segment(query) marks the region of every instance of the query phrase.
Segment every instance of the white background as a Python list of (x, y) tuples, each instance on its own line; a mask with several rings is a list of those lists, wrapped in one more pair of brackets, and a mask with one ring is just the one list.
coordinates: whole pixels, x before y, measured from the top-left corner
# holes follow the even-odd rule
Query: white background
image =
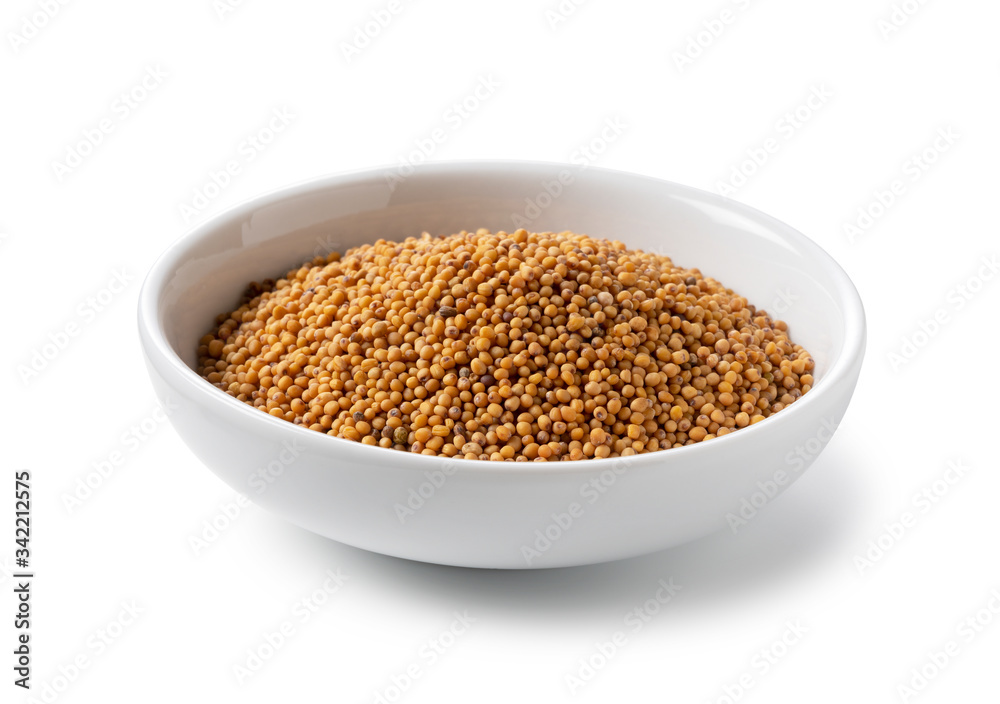
[[(997, 324), (1000, 278), (981, 262), (997, 255), (999, 5), (983, 0), (889, 2), (762, 0), (689, 3), (591, 0), (556, 18), (551, 3), (412, 0), (349, 61), (343, 49), (388, 2), (342, 3), (247, 1), (225, 13), (213, 1), (53, 3), (8, 0), (1, 11), (0, 274), (4, 305), (4, 494), (0, 557), (13, 561), (13, 473), (22, 467), (33, 471), (33, 698), (56, 686), (44, 701), (375, 701), (377, 692), (404, 702), (719, 701), (744, 678), (740, 701), (998, 702), (1000, 575), (996, 522)], [(856, 281), (869, 313), (869, 351), (855, 399), (837, 435), (809, 473), (736, 535), (726, 532), (664, 553), (595, 567), (533, 572), (475, 571), (406, 562), (349, 548), (301, 531), (255, 507), (229, 508), (237, 496), (188, 453), (168, 424), (158, 423), (136, 336), (135, 307), (142, 276), (160, 251), (192, 225), (244, 198), (315, 175), (402, 162), (438, 127), (447, 134), (430, 159), (518, 158), (577, 162), (610, 118), (626, 125), (592, 162), (717, 191), (739, 169), (754, 172), (731, 195), (799, 228), (833, 255)], [(13, 585), (2, 573), (2, 701), (26, 701), (12, 682)], [(672, 578), (682, 590), (637, 632), (625, 626), (624, 616), (654, 596), (659, 580)], [(286, 620), (293, 634), (242, 684), (234, 671)], [(433, 664), (420, 651), (452, 624), (455, 611), (477, 619)], [(567, 681), (619, 630), (628, 640), (581, 688)], [(241, 172), (195, 213), (180, 210), (233, 158)], [(349, 577), (304, 623), (296, 603), (322, 587), (328, 569)], [(275, 108), (295, 116), (263, 151), (240, 145), (267, 125)], [(23, 373), (35, 353), (74, 324), (76, 332), (36, 375)], [(453, 109), (485, 79), (500, 85), (460, 120)], [(929, 681), (912, 697), (897, 689), (925, 665)], [(808, 629), (794, 645), (776, 645), (790, 621)], [(413, 663), (421, 675), (401, 693), (389, 687)], [(198, 550), (192, 543), (212, 520), (226, 527)], [(111, 624), (132, 600), (142, 613), (122, 628)], [(939, 673), (926, 663), (952, 641), (955, 647)], [(958, 482), (945, 483), (949, 462), (970, 468)], [(130, 282), (115, 295), (104, 289), (117, 272)], [(105, 479), (94, 469), (112, 456), (121, 460)], [(69, 502), (88, 478), (98, 486), (77, 503)], [(93, 148), (84, 141), (103, 121), (107, 132)], [(978, 633), (961, 623), (978, 612), (984, 624)], [(129, 108), (120, 95), (133, 91), (144, 99)], [(765, 673), (761, 650), (780, 654)], [(80, 655), (88, 666), (77, 674), (69, 666)], [(98, 313), (87, 300), (111, 299)], [(118, 637), (100, 647), (101, 629)]]

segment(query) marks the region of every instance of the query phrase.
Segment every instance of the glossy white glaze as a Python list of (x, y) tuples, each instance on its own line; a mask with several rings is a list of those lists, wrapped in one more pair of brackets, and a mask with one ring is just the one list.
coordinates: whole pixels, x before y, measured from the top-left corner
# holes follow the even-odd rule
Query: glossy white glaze
[[(792, 228), (751, 208), (706, 192), (648, 177), (594, 168), (581, 171), (564, 165), (503, 161), (438, 163), (422, 166), (401, 183), (391, 183), (390, 170), (371, 170), (317, 179), (256, 198), (220, 214), (177, 241), (151, 268), (140, 296), (139, 328), (148, 369), (158, 397), (179, 408), (171, 416), (173, 426), (201, 461), (236, 490), (300, 526), (356, 547), (416, 560), (473, 567), (510, 568), (558, 567), (614, 560), (667, 548), (726, 527), (726, 516), (780, 471), (793, 480), (813, 461), (846, 410), (861, 367), (866, 337), (863, 306), (848, 276), (823, 250)], [(817, 362), (816, 387), (796, 403), (759, 424), (701, 444), (621, 459), (550, 463), (499, 463), (427, 457), (362, 445), (304, 429), (247, 406), (208, 384), (192, 370), (198, 339), (211, 329), (215, 314), (233, 309), (248, 281), (277, 276), (314, 255), (377, 240), (479, 228), (514, 231), (530, 200), (550, 203), (529, 225), (529, 230), (567, 230), (621, 240), (631, 247), (669, 254), (677, 264), (697, 267), (789, 324), (792, 338), (810, 350)], [(563, 172), (572, 176), (557, 198), (538, 198)]]

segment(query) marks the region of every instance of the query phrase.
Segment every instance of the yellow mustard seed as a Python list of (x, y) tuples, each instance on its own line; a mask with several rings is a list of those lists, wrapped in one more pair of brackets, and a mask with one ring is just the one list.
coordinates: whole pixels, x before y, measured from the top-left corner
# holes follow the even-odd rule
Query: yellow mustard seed
[(198, 342), (198, 372), (217, 388), (266, 413), (313, 430), (360, 443), (414, 453), (497, 461), (547, 461), (623, 457), (711, 440), (756, 423), (790, 405), (813, 387), (815, 363), (808, 352), (788, 338), (787, 326), (698, 270), (676, 266), (668, 256), (629, 249), (620, 242), (571, 233), (475, 231), (436, 237), (426, 233), (400, 241), (382, 241), (314, 259), (276, 279), (250, 283), (238, 308), (218, 316), (214, 330)]

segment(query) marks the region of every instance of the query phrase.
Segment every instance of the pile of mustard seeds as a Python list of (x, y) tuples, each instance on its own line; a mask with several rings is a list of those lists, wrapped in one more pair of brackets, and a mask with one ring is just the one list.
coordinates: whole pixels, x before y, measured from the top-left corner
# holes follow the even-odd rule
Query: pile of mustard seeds
[(627, 249), (622, 243), (571, 233), (531, 233), (522, 229), (512, 233), (481, 231), (436, 237), (425, 234), (398, 242), (383, 241), (314, 259), (280, 279), (251, 284), (237, 310), (218, 316), (216, 329), (200, 340), (198, 371), (208, 381), (239, 400), (292, 423), (351, 441), (409, 452), (470, 459), (519, 461), (570, 460), (627, 456), (702, 442), (747, 427), (783, 409), (812, 388), (814, 362), (807, 351), (790, 341), (786, 326), (698, 270), (676, 267), (669, 257)]

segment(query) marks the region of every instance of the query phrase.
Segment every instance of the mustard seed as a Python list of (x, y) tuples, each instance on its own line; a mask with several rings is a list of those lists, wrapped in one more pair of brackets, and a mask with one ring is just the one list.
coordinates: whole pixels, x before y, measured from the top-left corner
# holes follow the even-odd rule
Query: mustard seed
[(679, 267), (668, 257), (629, 249), (621, 243), (572, 233), (477, 231), (437, 237), (425, 234), (400, 241), (383, 240), (309, 261), (279, 278), (250, 283), (238, 308), (218, 316), (214, 330), (198, 342), (198, 372), (217, 388), (266, 413), (312, 430), (361, 443), (415, 453), (498, 461), (546, 461), (622, 457), (711, 440), (756, 423), (787, 407), (813, 387), (815, 363), (808, 352), (788, 339), (787, 326), (698, 270)]

